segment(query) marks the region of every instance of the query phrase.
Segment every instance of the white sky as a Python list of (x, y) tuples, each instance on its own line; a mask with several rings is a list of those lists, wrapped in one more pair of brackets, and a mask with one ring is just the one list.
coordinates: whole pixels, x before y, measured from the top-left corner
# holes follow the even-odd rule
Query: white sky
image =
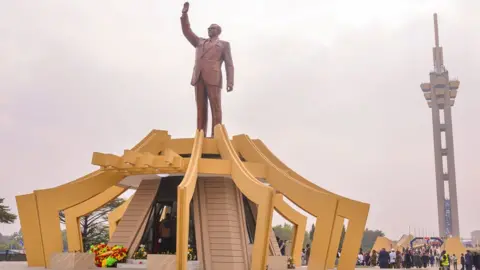
[[(437, 226), (431, 115), (418, 85), (428, 80), (428, 73), (432, 69), (433, 13), (439, 12), (440, 35), (446, 65), (452, 75), (460, 79), (461, 84), (454, 110), (454, 131), (461, 232), (466, 238), (474, 229), (480, 229), (480, 215), (475, 207), (480, 188), (478, 107), (480, 78), (477, 74), (480, 42), (480, 0), (410, 0), (318, 1), (253, 0), (234, 1), (204, 0), (191, 2), (191, 23), (195, 32), (203, 36), (209, 23), (218, 23), (223, 27), (222, 39), (231, 42), (236, 74), (235, 92), (223, 95), (224, 120), (230, 134), (245, 133), (262, 140), (287, 164), (312, 181), (334, 192), (372, 204), (367, 227), (384, 230), (390, 238), (396, 239), (411, 226), (437, 232)], [(152, 129), (166, 129), (175, 137), (190, 137), (194, 132), (196, 119), (193, 89), (189, 85), (194, 52), (181, 33), (179, 21), (183, 1), (106, 1), (24, 1), (0, 0), (0, 144), (3, 156), (0, 166), (0, 194), (16, 213), (14, 197), (37, 189), (53, 187), (75, 179), (96, 168), (89, 165), (93, 151), (119, 153), (135, 144)], [(8, 234), (20, 229), (18, 223), (0, 226), (0, 233)]]

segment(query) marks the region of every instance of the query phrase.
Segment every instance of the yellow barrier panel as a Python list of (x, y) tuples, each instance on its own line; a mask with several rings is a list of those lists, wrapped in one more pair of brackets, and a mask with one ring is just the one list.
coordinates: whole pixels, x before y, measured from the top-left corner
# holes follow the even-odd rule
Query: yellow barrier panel
[(196, 187), (198, 176), (198, 163), (201, 157), (202, 153), (203, 140), (204, 136), (203, 131), (196, 130), (196, 133), (191, 156), (186, 172), (182, 181), (177, 188), (177, 233), (177, 250), (176, 263), (177, 261), (176, 270), (187, 270), (188, 241), (190, 212), (190, 204)]
[(272, 188), (262, 184), (247, 170), (238, 156), (229, 139), (225, 127), (219, 124), (215, 128), (214, 136), (217, 141), (217, 146), (222, 158), (232, 161), (232, 178), (235, 184), (246, 197), (258, 205), (257, 222), (255, 232), (255, 239), (252, 251), (252, 256), (251, 269), (265, 269), (267, 264), (269, 241), (269, 234), (271, 229), (274, 199), (274, 191)]
[(20, 223), (23, 235), (24, 246), (25, 250), (29, 251), (27, 257), (27, 262), (29, 267), (40, 267), (45, 266), (44, 252), (43, 247), (43, 241), (40, 228), (40, 224), (38, 218), (38, 214), (36, 198), (33, 193), (24, 195), (16, 196), (17, 208), (20, 219)]

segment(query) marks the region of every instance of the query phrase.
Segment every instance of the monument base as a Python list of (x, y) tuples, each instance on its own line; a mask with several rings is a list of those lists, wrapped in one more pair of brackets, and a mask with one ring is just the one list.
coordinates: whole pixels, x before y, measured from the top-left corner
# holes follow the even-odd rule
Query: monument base
[(95, 255), (88, 253), (56, 253), (51, 256), (50, 262), (50, 269), (57, 270), (81, 270), (98, 269), (95, 265)]

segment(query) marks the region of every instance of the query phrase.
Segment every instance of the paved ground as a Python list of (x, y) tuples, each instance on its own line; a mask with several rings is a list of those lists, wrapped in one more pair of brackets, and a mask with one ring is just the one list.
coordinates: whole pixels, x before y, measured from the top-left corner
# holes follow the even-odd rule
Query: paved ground
[[(27, 267), (26, 263), (24, 262), (0, 262), (0, 270), (28, 270), (41, 269), (46, 269), (37, 267), (31, 268)], [(357, 270), (364, 270), (369, 268), (360, 268)], [(435, 269), (438, 270), (438, 268), (429, 268), (427, 269), (424, 270), (433, 269), (431, 270)], [(305, 267), (303, 267), (299, 269), (308, 269)], [(375, 269), (379, 269), (377, 268), (372, 268)]]

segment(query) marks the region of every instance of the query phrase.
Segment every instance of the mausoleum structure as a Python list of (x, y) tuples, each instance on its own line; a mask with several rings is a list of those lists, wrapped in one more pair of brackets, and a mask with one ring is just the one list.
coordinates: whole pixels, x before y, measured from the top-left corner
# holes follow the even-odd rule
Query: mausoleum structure
[[(167, 131), (153, 130), (138, 144), (130, 150), (125, 150), (121, 157), (111, 154), (93, 153), (92, 164), (100, 166), (98, 170), (76, 180), (54, 188), (39, 190), (16, 197), (29, 266), (51, 267), (52, 258), (77, 252), (84, 252), (79, 227), (79, 218), (100, 208), (129, 189), (137, 189), (132, 197), (109, 215), (110, 237), (109, 245), (121, 245), (128, 249), (129, 258), (142, 243), (148, 252), (148, 269), (187, 269), (187, 264), (189, 249), (195, 249), (198, 269), (264, 270), (268, 264), (273, 269), (286, 269), (286, 257), (281, 256), (272, 228), (272, 215), (275, 210), (294, 225), (291, 254), (297, 267), (301, 265), (301, 255), (307, 218), (295, 210), (286, 199), (316, 218), (316, 225), (308, 269), (322, 269), (333, 268), (344, 223), (349, 220), (338, 269), (354, 269), (370, 205), (340, 196), (319, 187), (302, 177), (284, 164), (259, 140), (252, 139), (246, 135), (229, 136), (224, 126), (220, 124), (215, 127), (214, 138), (205, 138), (202, 131), (196, 131), (194, 138), (172, 138)], [(174, 223), (169, 242), (158, 243), (158, 225), (168, 219)], [(69, 253), (62, 253), (63, 248), (59, 216), (59, 211), (65, 212)], [(332, 180), (319, 178), (318, 182)], [(319, 164), (318, 175), (322, 175)]]

